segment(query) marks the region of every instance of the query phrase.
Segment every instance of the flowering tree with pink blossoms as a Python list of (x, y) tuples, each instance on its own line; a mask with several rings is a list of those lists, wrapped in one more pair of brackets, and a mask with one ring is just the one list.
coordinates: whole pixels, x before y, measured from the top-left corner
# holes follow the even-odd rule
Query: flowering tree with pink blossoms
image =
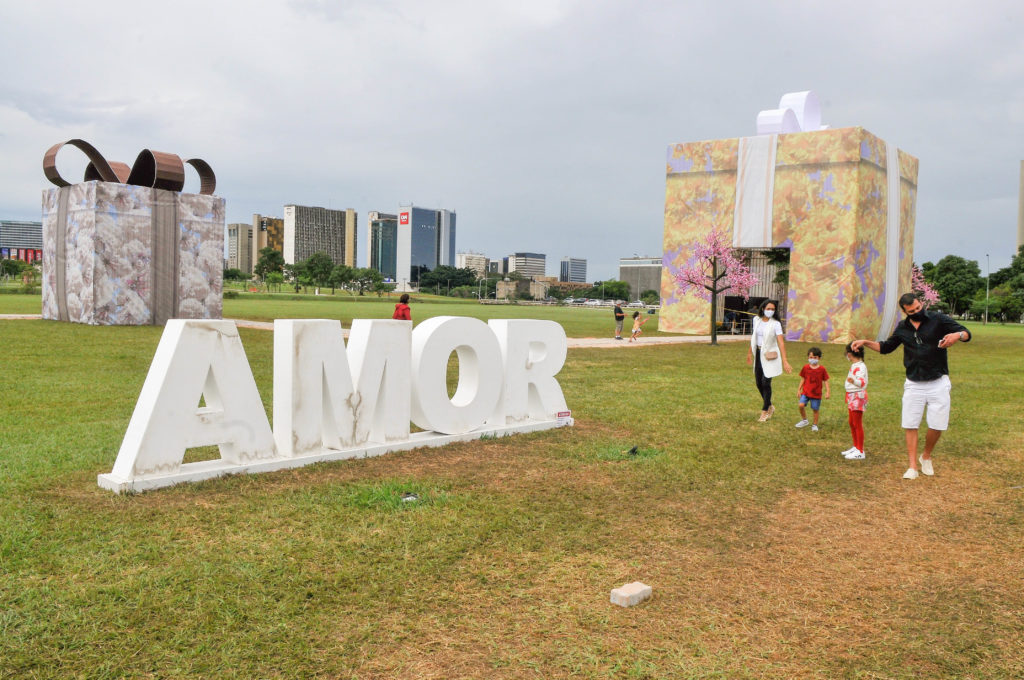
[(732, 292), (747, 299), (751, 288), (758, 283), (758, 279), (735, 254), (731, 241), (721, 229), (714, 228), (705, 239), (694, 244), (688, 266), (680, 270), (675, 277), (678, 291), (683, 294), (691, 293), (711, 303), (710, 322), (711, 345), (717, 345), (717, 296), (724, 292)]
[(916, 264), (912, 266), (912, 279), (911, 284), (912, 290), (922, 302), (926, 308), (938, 302), (940, 297), (936, 289), (926, 281), (920, 268)]

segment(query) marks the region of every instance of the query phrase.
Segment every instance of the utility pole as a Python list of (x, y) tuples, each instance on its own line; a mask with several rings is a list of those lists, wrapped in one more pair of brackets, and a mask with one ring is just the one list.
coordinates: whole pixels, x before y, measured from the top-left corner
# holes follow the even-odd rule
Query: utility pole
[(989, 254), (986, 254), (986, 301), (985, 310), (984, 325), (988, 325), (987, 324), (989, 312), (989, 291), (990, 269), (990, 261)]

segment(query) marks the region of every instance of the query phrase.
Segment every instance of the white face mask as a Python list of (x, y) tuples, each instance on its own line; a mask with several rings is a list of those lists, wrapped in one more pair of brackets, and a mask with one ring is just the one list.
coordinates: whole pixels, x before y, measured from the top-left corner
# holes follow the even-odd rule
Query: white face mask
[(773, 317), (775, 310), (769, 309), (768, 309), (764, 311), (764, 314), (765, 318), (769, 318), (769, 319)]
[(819, 363), (819, 359), (815, 358), (809, 358), (808, 360), (809, 364), (813, 366), (818, 364)]

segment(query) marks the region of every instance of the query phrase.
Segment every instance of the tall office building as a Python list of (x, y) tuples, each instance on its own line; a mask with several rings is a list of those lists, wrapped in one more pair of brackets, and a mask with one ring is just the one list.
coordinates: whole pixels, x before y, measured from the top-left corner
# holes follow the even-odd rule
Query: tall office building
[(466, 268), (475, 272), (479, 278), (485, 276), (488, 270), (489, 260), (485, 255), (474, 253), (457, 253), (455, 260), (455, 267), (460, 268)]
[(368, 215), (367, 254), (367, 266), (380, 272), (388, 282), (396, 281), (397, 267), (397, 245), (398, 215), (371, 210)]
[(560, 269), (559, 282), (578, 282), (582, 283), (587, 281), (586, 274), (587, 263), (585, 259), (579, 258), (563, 257), (560, 264)]
[(253, 250), (253, 236), (254, 230), (252, 225), (245, 223), (230, 223), (228, 227), (228, 268), (238, 269), (247, 274), (252, 274), (254, 265), (252, 258)]
[(251, 243), (250, 269), (246, 273), (254, 274), (254, 269), (259, 260), (259, 250), (269, 247), (283, 253), (284, 241), (284, 222), (282, 218), (264, 216), (259, 214), (254, 214), (252, 222), (253, 233)]
[(396, 278), (398, 289), (403, 290), (410, 284), (418, 283), (420, 274), (432, 270), (441, 265), (453, 266), (455, 261), (456, 221), (456, 213), (445, 209), (427, 209), (409, 205), (400, 207), (398, 214), (396, 253)]
[(619, 280), (626, 282), (629, 287), (630, 300), (638, 300), (644, 291), (651, 290), (660, 291), (662, 268), (662, 258), (638, 257), (620, 258), (619, 267)]
[(0, 221), (0, 258), (20, 260), (31, 263), (41, 260), (43, 243), (42, 236), (42, 223), (30, 221)]
[(507, 273), (518, 272), (523, 276), (527, 278), (546, 276), (546, 255), (537, 253), (519, 252), (511, 254), (508, 258), (508, 266)]
[(357, 223), (357, 215), (353, 209), (335, 210), (318, 207), (299, 206), (292, 204), (284, 206), (284, 233), (283, 254), (285, 262), (290, 264), (307, 259), (317, 252), (325, 252), (335, 264), (344, 264), (352, 267), (356, 267)]

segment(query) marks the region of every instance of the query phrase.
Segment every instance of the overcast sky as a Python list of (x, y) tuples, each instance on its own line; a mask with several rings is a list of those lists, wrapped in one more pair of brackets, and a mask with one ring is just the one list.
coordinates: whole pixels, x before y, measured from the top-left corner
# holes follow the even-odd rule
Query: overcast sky
[[(813, 88), (822, 100), (823, 122), (835, 127), (862, 126), (920, 159), (915, 258), (920, 263), (956, 253), (994, 270), (1007, 265), (1015, 249), (1020, 163), (1024, 153), (1024, 3), (928, 1), (609, 2), (601, 0), (428, 1), (298, 0), (247, 3), (185, 0), (173, 3), (0, 0), (0, 219), (39, 219), (43, 153), (53, 143), (77, 137), (93, 142), (108, 159), (132, 162), (142, 147), (204, 158), (214, 167), (229, 222), (250, 222), (253, 212), (281, 216), (286, 202), (358, 210), (361, 265), (365, 266), (366, 211), (394, 211), (401, 202), (457, 211), (457, 249), (496, 258), (517, 251), (546, 252), (551, 275), (564, 255), (587, 258), (589, 280), (615, 278), (619, 256), (661, 255), (666, 148), (670, 143), (752, 135), (758, 110), (774, 108), (783, 93)], [(78, 180), (86, 163), (77, 150), (66, 147), (57, 161), (64, 176)]]

